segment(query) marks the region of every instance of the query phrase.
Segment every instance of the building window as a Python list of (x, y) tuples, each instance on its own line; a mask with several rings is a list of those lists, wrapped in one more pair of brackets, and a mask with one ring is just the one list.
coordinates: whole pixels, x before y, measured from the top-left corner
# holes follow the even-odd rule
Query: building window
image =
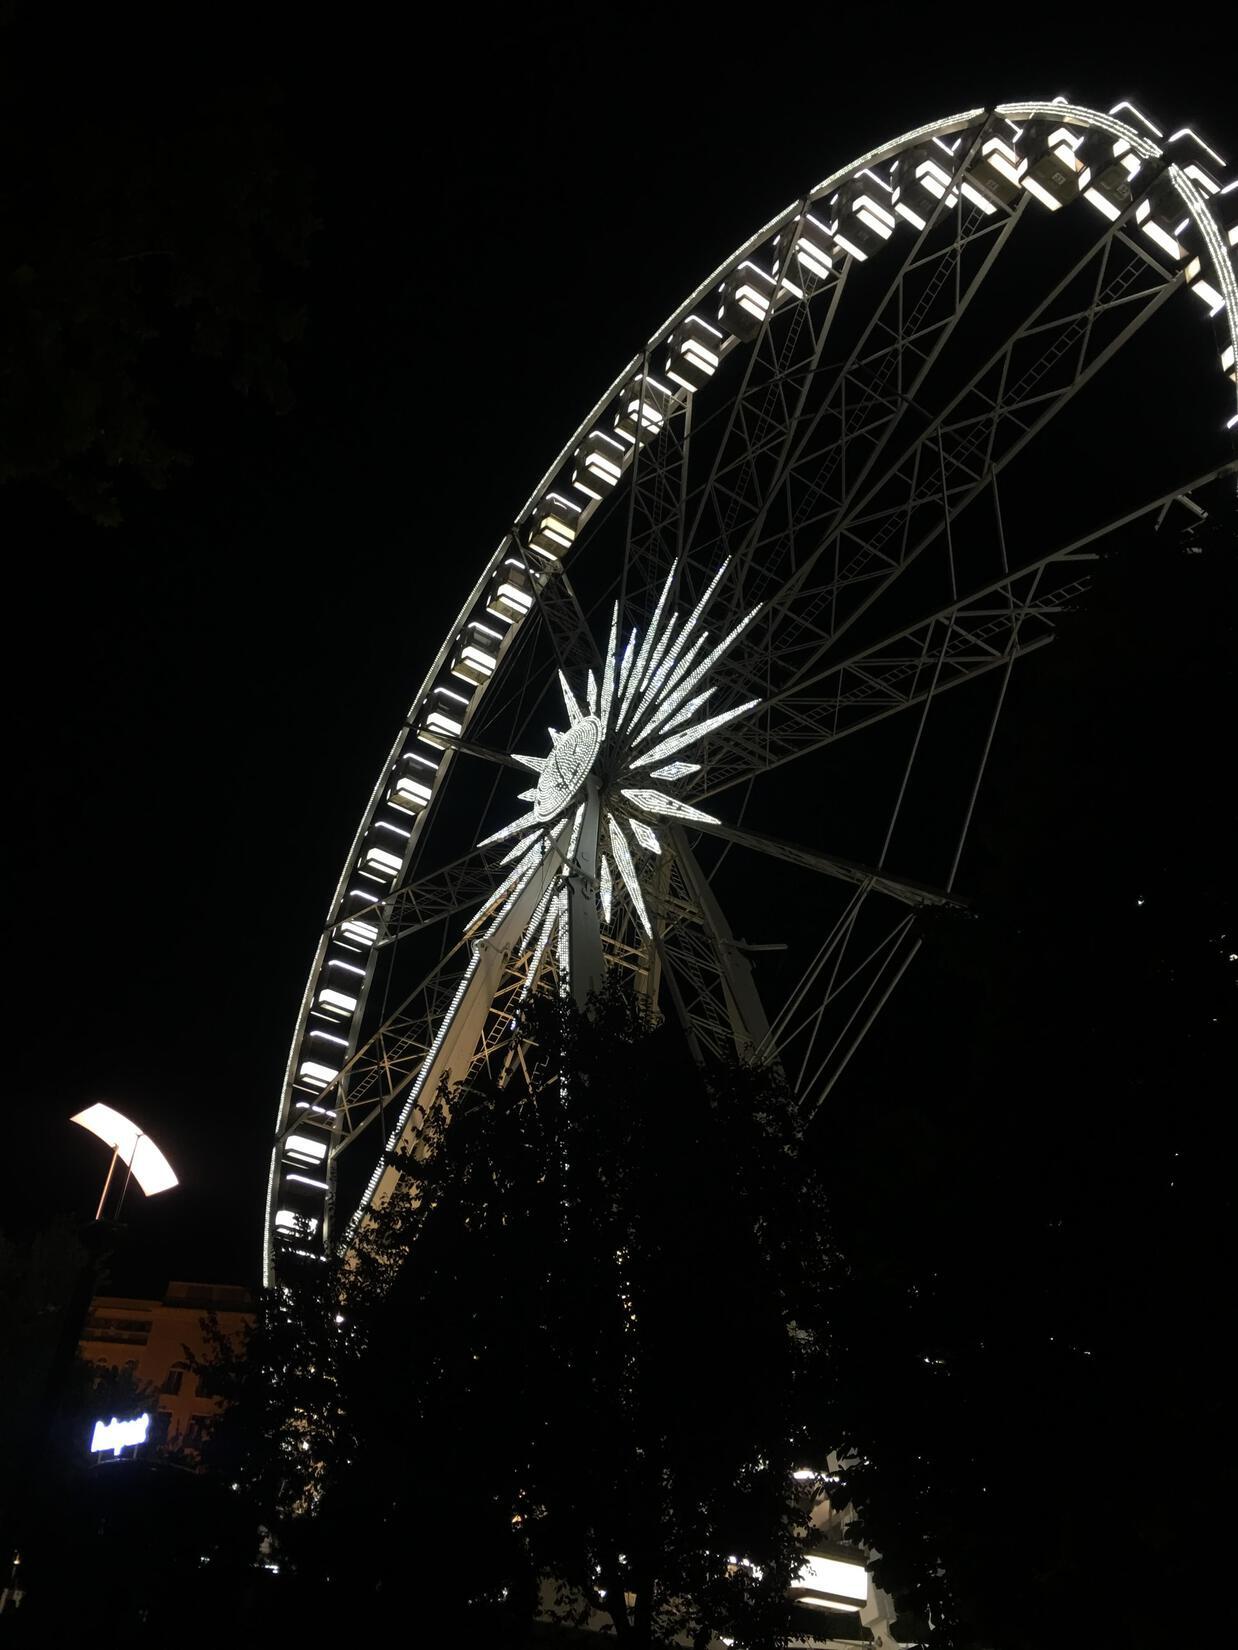
[(93, 1314), (88, 1319), (82, 1338), (86, 1342), (99, 1342), (115, 1344), (145, 1345), (152, 1327), (152, 1319), (125, 1318), (113, 1316), (101, 1316)]
[(185, 1375), (188, 1373), (188, 1366), (182, 1362), (178, 1362), (170, 1368), (160, 1389), (163, 1394), (170, 1395), (176, 1395), (181, 1394)]

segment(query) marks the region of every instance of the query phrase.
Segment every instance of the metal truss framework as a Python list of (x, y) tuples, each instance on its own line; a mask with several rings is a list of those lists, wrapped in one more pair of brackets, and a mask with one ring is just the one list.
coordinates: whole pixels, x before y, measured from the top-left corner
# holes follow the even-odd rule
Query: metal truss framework
[[(1014, 105), (995, 113), (975, 110), (898, 139), (820, 185), (759, 232), (671, 318), (589, 414), (485, 569), (464, 611), (496, 613), (494, 586), (508, 562), (522, 568), (530, 611), (498, 641), (485, 676), (441, 698), (467, 625), (462, 618), (445, 641), (377, 785), (330, 909), (294, 1039), (276, 1133), (267, 1215), (266, 1278), (274, 1275), (290, 1141), (325, 1138), (320, 1242), (331, 1236), (336, 1162), (375, 1120), (388, 1142), (362, 1208), (387, 1198), (399, 1180), (390, 1154), (415, 1139), (446, 1028), (484, 977), (487, 1000), (457, 1052), (454, 1079), (483, 1062), (502, 1070), (521, 1058), (512, 1005), (546, 981), (566, 990), (578, 912), (594, 908), (599, 867), (576, 863), (576, 839), (558, 838), (552, 875), (562, 879), (559, 952), (525, 884), (512, 897), (530, 906), (481, 934), (479, 917), (454, 940), (453, 924), (493, 896), (504, 845), (475, 847), (434, 872), (418, 869), (429, 824), (460, 758), (505, 755), (475, 742), (498, 704), (515, 705), (526, 727), (544, 687), (543, 657), (585, 704), (605, 674), (600, 644), (560, 560), (547, 555), (543, 508), (572, 450), (615, 404), (637, 407), (621, 485), (559, 529), (574, 557), (587, 551), (590, 515), (624, 510), (619, 626), (656, 627), (667, 596), (686, 610), (712, 591), (707, 620), (713, 636), (735, 636), (706, 715), (753, 707), (706, 724), (681, 793), (690, 817), (670, 826), (647, 897), (648, 933), (628, 914), (603, 939), (606, 966), (633, 970), (652, 999), (664, 993), (700, 1058), (719, 1058), (738, 1047), (781, 1062), (810, 1113), (834, 1084), (917, 951), (916, 909), (949, 902), (1013, 663), (1051, 641), (1056, 617), (1083, 591), (1089, 543), (1236, 468), (1227, 463), (1046, 552), (1011, 551), (1003, 524), (1002, 474), (1186, 282), (1183, 263), (1155, 255), (1138, 232), (1139, 203), (1168, 178), (1196, 220), (1219, 234), (1199, 185), (1143, 135), (1111, 117), (1064, 105)], [(935, 376), (1037, 206), (1019, 189), (981, 201), (965, 187), (1000, 125), (1052, 117), (1138, 153), (1144, 180), (1067, 271), (933, 409)], [(868, 864), (724, 823), (699, 805), (905, 712), (910, 739), (879, 850)], [(688, 832), (828, 878), (846, 900), (800, 980), (771, 1021)], [(847, 319), (858, 259), (838, 256), (827, 271), (793, 262), (807, 217), (838, 185), (878, 171), (915, 144), (941, 138), (947, 181), (875, 298), (865, 298), (862, 325)], [(997, 690), (946, 862), (928, 879), (886, 863), (930, 713), (949, 691), (991, 676)], [(656, 380), (659, 352), (714, 284), (764, 251), (772, 261), (760, 323), (747, 341), (719, 334), (718, 364), (738, 382), (708, 417), (686, 384), (667, 402)], [(365, 846), (409, 754), (433, 773), (391, 886), (383, 892)], [(441, 933), (440, 958), (368, 1036), (360, 1029), (377, 962), (403, 939)], [(332, 964), (350, 972), (351, 1019), (333, 1035), (345, 1054), (306, 1082), (305, 1053)], [(425, 759), (426, 716), (444, 706), (457, 725), (433, 737), (434, 763)], [(1238, 289), (1202, 227), (1218, 288), (1231, 301)]]

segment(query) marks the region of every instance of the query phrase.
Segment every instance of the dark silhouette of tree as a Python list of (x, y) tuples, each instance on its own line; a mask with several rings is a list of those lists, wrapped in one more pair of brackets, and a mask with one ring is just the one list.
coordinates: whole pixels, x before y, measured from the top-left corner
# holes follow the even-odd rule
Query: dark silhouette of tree
[(526, 1060), (501, 1083), (484, 1073), (431, 1110), (420, 1156), (405, 1163), (413, 1196), (391, 1203), (368, 1236), (360, 1265), (326, 1282), (286, 1357), (289, 1320), (269, 1310), (257, 1335), (260, 1367), (296, 1373), (283, 1392), (285, 1435), (261, 1377), (244, 1376), (233, 1424), (277, 1460), (299, 1434), (294, 1412), (312, 1409), (301, 1350), (329, 1325), (341, 1338), (332, 1357), (331, 1421), (314, 1517), (284, 1520), (279, 1539), (302, 1575), (330, 1583), (355, 1613), (398, 1595), (422, 1632), (452, 1624), (519, 1643), (539, 1607), (566, 1625), (609, 1614), (617, 1642), (648, 1646), (722, 1630), (755, 1650), (784, 1642), (787, 1587), (799, 1565), (805, 1534), (792, 1480), (821, 1405), (831, 1254), (817, 1176), (804, 1159), (794, 1108), (775, 1073), (737, 1064), (705, 1075), (687, 1060), (672, 1029), (649, 1026), (628, 996), (609, 990), (586, 1017), (544, 1002), (529, 1009)]
[(1216, 806), (1217, 730), (1232, 721), (1235, 570), (1232, 520), (1128, 549), (1098, 569), (1097, 585), (1013, 710), (989, 788), (995, 801), (964, 880), (979, 915), (941, 922), (896, 1004), (897, 1038), (874, 1038), (822, 1124), (831, 1148), (823, 1163), (846, 1264), (836, 1298), (830, 1444), (849, 1444), (862, 1461), (847, 1476), (863, 1535), (882, 1553), (876, 1576), (899, 1599), (901, 1636), (938, 1646), (1040, 1650), (1082, 1630), (1116, 1644), (1152, 1647), (1196, 1588), (1201, 1556), (1230, 1523), (1236, 1436), (1224, 1375), (1223, 1287), (1234, 1266), (1234, 932), (1231, 822)]
[(224, 1332), (213, 1312), (204, 1320), (206, 1355), (186, 1351), (203, 1393), (218, 1399), (222, 1407), (205, 1421), (202, 1460), (205, 1469), (227, 1483), (250, 1515), (242, 1540), (249, 1559), (258, 1552), (258, 1527), (273, 1535), (283, 1522), (315, 1512), (352, 1440), (344, 1409), (346, 1368), (360, 1346), (352, 1325), (340, 1312), (338, 1271), (307, 1254), (302, 1258), (290, 1257), (281, 1270), (281, 1287), (259, 1294), (255, 1320), (238, 1335)]

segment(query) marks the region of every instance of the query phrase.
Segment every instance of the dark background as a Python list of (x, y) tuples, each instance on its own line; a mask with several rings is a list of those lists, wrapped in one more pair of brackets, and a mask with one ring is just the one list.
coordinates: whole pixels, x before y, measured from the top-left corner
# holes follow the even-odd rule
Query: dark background
[[(581, 414), (648, 334), (731, 248), (811, 183), (887, 136), (958, 108), (1060, 92), (1103, 109), (1128, 96), (1167, 129), (1193, 122), (1224, 155), (1238, 147), (1231, 38), (1125, 41), (1047, 16), (1002, 42), (976, 17), (936, 31), (922, 14), (681, 13), (623, 8), (604, 17), (443, 15), (414, 27), (392, 9), (330, 14), (330, 31), (308, 38), (305, 19), (84, 22), (77, 11), (15, 9), (0, 32), (1, 214), (10, 370), (5, 425), (12, 449), (57, 450), (57, 416), (34, 391), (40, 351), (75, 303), (74, 324), (111, 336), (113, 290), (86, 269), (92, 256), (143, 259), (142, 311), (168, 316), (168, 345), (140, 345), (154, 426), (189, 462), (152, 463), (157, 489), (132, 476), (151, 455), (141, 440), (117, 468), (111, 503), (81, 496), (90, 453), (63, 475), (7, 474), (0, 503), (8, 592), (9, 849), (5, 1224), (18, 1231), (48, 1211), (92, 1208), (106, 1154), (66, 1119), (97, 1098), (134, 1114), (167, 1146), (182, 1188), (129, 1212), (133, 1228), (112, 1274), (118, 1291), (158, 1290), (169, 1277), (256, 1283), (268, 1141), (303, 979), (340, 863), (393, 732), (468, 582)], [(1220, 801), (1233, 721), (1233, 560), (1165, 535), (1110, 578), (1058, 663), (1035, 661), (1010, 706), (976, 850), (995, 956), (1030, 914), (1052, 910), (1059, 955), (1085, 956), (1112, 1004), (1125, 992), (1123, 970), (1174, 969), (1219, 982), (1232, 945), (1232, 843)], [(1003, 1034), (1055, 1047), (1064, 1068), (1089, 1046), (1089, 1017), (1029, 965), (1010, 985), (1022, 1008)], [(186, 292), (159, 289), (168, 237), (239, 300), (212, 332)], [(976, 999), (956, 991), (936, 1013), (937, 1082), (975, 1038)], [(60, 303), (34, 327), (14, 271), (61, 269)], [(1156, 1098), (1183, 1119), (1204, 1104), (1195, 1075), (1190, 1092)], [(1069, 518), (1069, 481), (1046, 501), (1046, 527)], [(921, 1064), (909, 1056), (888, 1081), (916, 1082)]]

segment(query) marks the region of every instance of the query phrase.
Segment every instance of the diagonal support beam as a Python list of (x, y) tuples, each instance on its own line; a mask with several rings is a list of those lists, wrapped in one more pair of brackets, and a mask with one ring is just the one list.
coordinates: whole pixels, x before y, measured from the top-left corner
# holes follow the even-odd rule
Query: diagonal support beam
[(822, 854), (786, 841), (722, 823), (697, 823), (693, 826), (704, 833), (809, 870), (857, 885), (866, 886), (913, 907), (945, 907), (966, 908), (967, 902), (958, 896), (929, 885), (893, 876), (888, 872), (837, 856)]

